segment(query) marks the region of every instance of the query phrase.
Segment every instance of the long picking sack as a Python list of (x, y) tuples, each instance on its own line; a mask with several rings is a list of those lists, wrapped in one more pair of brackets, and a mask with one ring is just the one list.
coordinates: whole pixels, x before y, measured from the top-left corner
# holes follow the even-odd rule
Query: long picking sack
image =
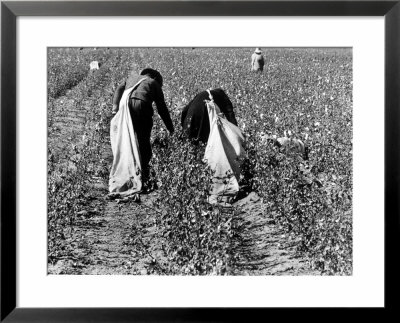
[(109, 193), (118, 193), (122, 196), (127, 196), (142, 191), (141, 167), (140, 156), (136, 134), (134, 130), (128, 105), (129, 101), (130, 95), (144, 79), (142, 79), (131, 88), (125, 90), (119, 104), (119, 110), (111, 121), (110, 130), (110, 134), (111, 146), (113, 154), (113, 162), (109, 180)]
[(210, 124), (210, 133), (205, 152), (204, 160), (214, 172), (212, 188), (210, 193), (209, 202), (216, 203), (223, 197), (235, 197), (239, 191), (239, 187), (240, 167), (245, 156), (244, 145), (244, 137), (240, 129), (225, 118), (217, 105), (213, 100), (209, 90), (210, 101), (206, 101)]

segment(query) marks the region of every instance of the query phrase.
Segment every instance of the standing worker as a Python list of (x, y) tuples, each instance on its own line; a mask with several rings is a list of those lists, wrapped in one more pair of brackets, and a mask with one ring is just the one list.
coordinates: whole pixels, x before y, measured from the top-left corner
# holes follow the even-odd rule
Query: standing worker
[(159, 72), (150, 68), (146, 68), (140, 72), (140, 75), (133, 73), (121, 84), (117, 88), (114, 94), (113, 101), (113, 113), (116, 114), (111, 123), (111, 140), (114, 158), (113, 165), (110, 176), (110, 193), (116, 192), (129, 194), (143, 191), (142, 182), (146, 187), (146, 183), (149, 179), (149, 164), (152, 154), (150, 139), (153, 122), (153, 110), (152, 103), (155, 102), (159, 114), (170, 134), (174, 133), (174, 127), (167, 107), (164, 99), (164, 95), (162, 90), (163, 78)]
[(260, 48), (256, 48), (255, 52), (252, 55), (251, 69), (252, 71), (261, 72), (263, 71), (264, 63), (264, 59)]

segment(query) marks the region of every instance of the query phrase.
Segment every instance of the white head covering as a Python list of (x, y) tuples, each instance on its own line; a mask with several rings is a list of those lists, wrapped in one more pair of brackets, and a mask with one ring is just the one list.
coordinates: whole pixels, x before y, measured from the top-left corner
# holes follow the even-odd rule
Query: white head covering
[(261, 54), (261, 48), (256, 48), (255, 51), (256, 54)]

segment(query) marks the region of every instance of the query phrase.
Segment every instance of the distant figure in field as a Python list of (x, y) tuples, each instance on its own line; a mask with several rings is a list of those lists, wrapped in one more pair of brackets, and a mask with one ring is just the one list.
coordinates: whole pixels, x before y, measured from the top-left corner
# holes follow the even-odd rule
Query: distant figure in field
[(99, 68), (99, 62), (97, 61), (92, 61), (90, 64), (90, 70), (98, 70)]
[(280, 148), (283, 148), (286, 153), (294, 153), (300, 155), (303, 159), (304, 160), (308, 160), (309, 156), (309, 150), (308, 146), (305, 145), (302, 140), (294, 138), (286, 137), (287, 136), (283, 137), (276, 138), (276, 136), (261, 134), (261, 138), (262, 142), (270, 142), (274, 145)]
[(278, 147), (282, 147), (288, 152), (296, 153), (300, 155), (301, 155), (304, 160), (308, 160), (308, 147), (304, 144), (302, 140), (294, 138), (282, 137), (276, 139), (275, 143)]
[(255, 52), (252, 55), (251, 69), (252, 71), (261, 72), (263, 71), (264, 63), (264, 59), (260, 48), (256, 48)]
[[(211, 100), (208, 91), (204, 91), (199, 93), (182, 109), (181, 122), (184, 134), (190, 138), (195, 139), (203, 143), (207, 143), (210, 131), (210, 122), (206, 102), (206, 100)], [(210, 92), (214, 101), (227, 120), (236, 126), (237, 126), (237, 122), (235, 116), (232, 103), (226, 93), (220, 88), (210, 90)]]
[(113, 166), (110, 177), (110, 192), (116, 192), (127, 191), (135, 193), (142, 191), (142, 182), (146, 185), (149, 175), (149, 164), (152, 154), (152, 150), (150, 140), (151, 132), (153, 125), (153, 110), (152, 103), (155, 102), (158, 112), (166, 127), (171, 134), (174, 132), (174, 127), (167, 107), (164, 99), (164, 95), (162, 90), (163, 78), (159, 72), (150, 68), (146, 68), (140, 72), (140, 75), (136, 73), (132, 73), (123, 83), (118, 86), (114, 94), (113, 101), (113, 113), (116, 114), (111, 123), (111, 140), (114, 158)]

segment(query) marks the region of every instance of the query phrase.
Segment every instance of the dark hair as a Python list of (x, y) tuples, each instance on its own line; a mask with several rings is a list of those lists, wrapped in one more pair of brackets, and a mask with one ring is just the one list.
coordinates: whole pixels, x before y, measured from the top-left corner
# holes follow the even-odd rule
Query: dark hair
[(158, 71), (151, 68), (144, 68), (140, 73), (140, 75), (147, 75), (154, 79), (158, 82), (161, 87), (163, 86), (163, 79), (161, 75)]
[(221, 88), (217, 88), (210, 90), (218, 93), (222, 96), (227, 96), (227, 95), (223, 89)]

